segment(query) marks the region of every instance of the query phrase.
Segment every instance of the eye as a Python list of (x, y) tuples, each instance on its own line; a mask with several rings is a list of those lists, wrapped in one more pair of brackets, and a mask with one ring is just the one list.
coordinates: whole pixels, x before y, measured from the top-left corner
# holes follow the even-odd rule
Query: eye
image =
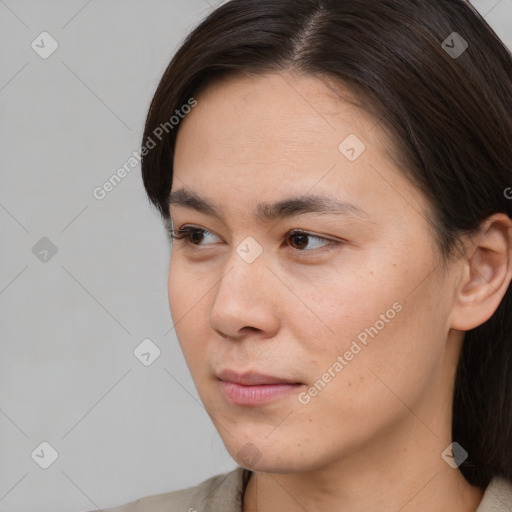
[[(322, 249), (328, 246), (342, 245), (343, 241), (324, 238), (301, 230), (292, 230), (286, 234), (285, 240), (291, 248), (299, 252), (311, 252), (317, 249)], [(211, 243), (200, 243), (209, 238), (218, 238), (216, 235), (205, 229), (192, 226), (184, 226), (177, 230), (173, 230), (168, 226), (168, 233), (170, 241), (177, 240), (183, 241), (187, 244), (192, 246), (211, 245)]]
[[(310, 247), (307, 252), (315, 249), (324, 247), (330, 243), (336, 243), (336, 241), (317, 236), (300, 230), (296, 230), (289, 233), (288, 232), (287, 239), (293, 242), (290, 245), (294, 248), (303, 251), (308, 245), (308, 241), (312, 240), (317, 241), (316, 246)], [(319, 247), (318, 242), (327, 242)], [(293, 247), (294, 245), (298, 247)]]
[(180, 228), (179, 230), (173, 230), (168, 227), (168, 233), (170, 240), (183, 240), (187, 243), (191, 245), (201, 245), (200, 243), (203, 239), (209, 235), (215, 238), (215, 235), (209, 231), (204, 229), (190, 226)]

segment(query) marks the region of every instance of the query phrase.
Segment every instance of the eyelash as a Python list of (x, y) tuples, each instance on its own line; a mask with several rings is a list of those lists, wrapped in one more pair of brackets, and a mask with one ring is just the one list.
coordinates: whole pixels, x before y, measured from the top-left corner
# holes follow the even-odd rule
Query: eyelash
[[(189, 226), (184, 226), (177, 230), (173, 230), (169, 225), (166, 226), (169, 239), (171, 243), (175, 240), (182, 241), (189, 247), (201, 247), (200, 245), (192, 243), (188, 238), (193, 232), (198, 232), (204, 234), (210, 234), (218, 236), (206, 229)], [(334, 240), (318, 236), (302, 230), (295, 229), (288, 232), (285, 237), (285, 240), (293, 236), (298, 236), (302, 235), (314, 239), (329, 242), (329, 244), (319, 248), (307, 250), (292, 249), (297, 252), (306, 253), (322, 251), (331, 249), (334, 246), (338, 246), (344, 243), (340, 240)]]

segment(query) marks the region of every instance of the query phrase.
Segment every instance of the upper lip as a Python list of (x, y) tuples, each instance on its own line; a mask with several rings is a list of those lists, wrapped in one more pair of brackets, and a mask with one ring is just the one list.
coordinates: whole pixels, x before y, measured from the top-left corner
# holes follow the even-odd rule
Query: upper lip
[(281, 384), (300, 384), (296, 381), (263, 374), (251, 371), (242, 373), (227, 369), (226, 369), (217, 374), (217, 376), (220, 380), (234, 383), (242, 385), (258, 385)]

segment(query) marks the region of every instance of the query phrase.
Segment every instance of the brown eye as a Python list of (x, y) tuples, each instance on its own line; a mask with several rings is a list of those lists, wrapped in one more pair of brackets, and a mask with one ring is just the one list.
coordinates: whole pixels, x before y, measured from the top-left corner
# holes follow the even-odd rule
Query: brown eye
[(201, 230), (195, 229), (197, 230), (190, 230), (188, 233), (189, 240), (193, 243), (199, 243), (203, 240), (204, 236), (204, 232)]
[(303, 249), (307, 247), (309, 235), (298, 233), (296, 234), (291, 234), (289, 240), (291, 241), (291, 245), (298, 249)]
[(332, 244), (337, 242), (331, 241), (321, 237), (313, 235), (309, 233), (300, 231), (297, 231), (289, 233), (288, 238), (290, 245), (295, 249), (305, 252), (304, 250), (308, 245), (311, 241), (322, 242), (326, 242), (319, 247), (318, 245), (309, 248), (307, 252), (308, 252), (317, 248), (321, 248), (327, 245)]
[(200, 246), (206, 237), (210, 235), (216, 237), (209, 231), (204, 229), (187, 226), (175, 231), (170, 231), (170, 236), (171, 240), (182, 240), (186, 243), (191, 245), (195, 245)]
[[(322, 250), (341, 244), (341, 241), (332, 240), (302, 231), (293, 231), (288, 233), (285, 239), (290, 247), (297, 252), (315, 254), (315, 249)], [(180, 241), (189, 246), (199, 247), (211, 245), (213, 244), (203, 242), (210, 237), (218, 238), (216, 235), (205, 229), (192, 226), (184, 226), (177, 230), (168, 229), (169, 237), (171, 241), (176, 240)]]

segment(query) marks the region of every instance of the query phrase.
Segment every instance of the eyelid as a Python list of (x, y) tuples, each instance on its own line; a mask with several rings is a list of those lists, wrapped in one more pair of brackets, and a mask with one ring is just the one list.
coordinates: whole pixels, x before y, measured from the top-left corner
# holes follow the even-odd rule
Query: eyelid
[[(328, 242), (326, 245), (315, 249), (306, 250), (302, 250), (291, 248), (296, 254), (305, 254), (310, 253), (317, 254), (321, 251), (333, 249), (332, 248), (346, 243), (344, 240), (336, 239), (316, 234), (301, 228), (294, 228), (285, 233), (284, 239), (285, 242), (291, 235), (305, 235), (311, 238)], [(193, 244), (187, 240), (187, 235), (192, 232), (195, 231), (203, 232), (203, 234), (210, 234), (216, 237), (221, 238), (210, 230), (197, 226), (188, 224), (184, 224), (178, 230), (173, 230), (168, 227), (170, 241), (177, 240), (183, 241), (186, 246), (199, 250), (203, 250), (213, 244), (207, 244), (203, 246), (199, 244)]]
[[(190, 233), (196, 231), (204, 232), (202, 234), (210, 234), (217, 237), (217, 238), (221, 238), (213, 232), (205, 228), (199, 227), (192, 225), (183, 225), (183, 226), (176, 230), (170, 229), (168, 228), (169, 235), (171, 239), (175, 239), (179, 240), (184, 239), (186, 242), (186, 236)], [(188, 244), (196, 247), (200, 247), (200, 245), (194, 244)], [(210, 243), (206, 245), (211, 245)]]

